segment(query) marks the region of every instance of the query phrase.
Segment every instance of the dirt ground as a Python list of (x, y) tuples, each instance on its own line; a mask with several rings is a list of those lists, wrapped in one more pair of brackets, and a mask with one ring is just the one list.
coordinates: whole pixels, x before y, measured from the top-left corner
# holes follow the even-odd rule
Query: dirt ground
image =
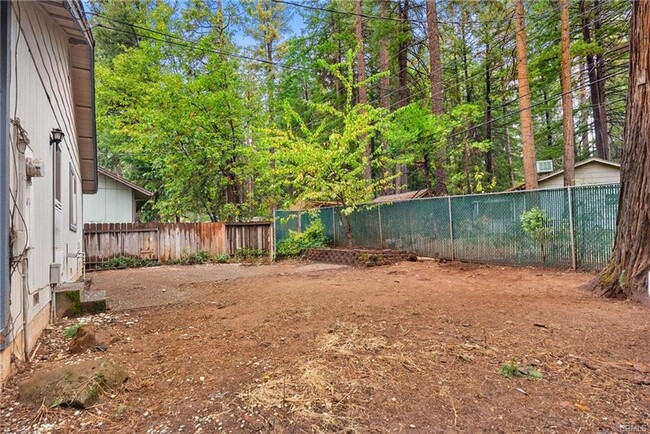
[[(603, 300), (578, 289), (592, 274), (454, 263), (417, 262), (370, 269), (290, 262), (264, 266), (210, 265), (99, 272), (92, 275), (94, 288), (107, 289), (111, 311), (84, 319), (120, 337), (105, 353), (67, 354), (63, 329), (78, 320), (65, 320), (45, 331), (36, 360), (10, 382), (0, 400), (0, 429), (9, 432), (213, 433), (406, 432), (421, 433), (648, 432), (650, 423), (650, 309), (630, 302)], [(37, 369), (102, 356), (123, 365), (131, 376), (121, 389), (110, 391), (90, 410), (31, 407), (18, 401), (16, 384)], [(508, 378), (498, 373), (504, 364), (539, 371), (541, 378)]]

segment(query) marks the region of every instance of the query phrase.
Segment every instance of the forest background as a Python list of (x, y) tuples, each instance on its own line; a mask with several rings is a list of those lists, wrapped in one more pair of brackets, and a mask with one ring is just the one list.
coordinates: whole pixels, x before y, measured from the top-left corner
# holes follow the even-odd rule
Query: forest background
[[(526, 25), (518, 30), (514, 2), (498, 0), (457, 1), (453, 0), (325, 0), (321, 1), (221, 0), (153, 1), (91, 0), (87, 8), (96, 41), (96, 93), (99, 163), (155, 193), (140, 216), (143, 221), (231, 221), (271, 215), (271, 209), (299, 204), (340, 203), (345, 206), (370, 200), (378, 195), (425, 188), (435, 195), (504, 191), (524, 181), (521, 112), (531, 113), (533, 154), (539, 160), (552, 160), (556, 169), (562, 168), (565, 144), (561, 70), (561, 1), (537, 0), (522, 3)], [(621, 158), (628, 78), (630, 1), (576, 0), (568, 3), (574, 160), (596, 157), (617, 161)], [(516, 38), (525, 34), (530, 90), (521, 94)], [(521, 101), (529, 96), (531, 102), (522, 110)]]

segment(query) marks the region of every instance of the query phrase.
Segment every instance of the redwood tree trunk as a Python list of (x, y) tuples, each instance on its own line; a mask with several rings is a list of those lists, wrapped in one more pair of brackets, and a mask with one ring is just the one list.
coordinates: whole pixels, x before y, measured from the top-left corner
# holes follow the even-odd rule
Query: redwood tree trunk
[(519, 97), (523, 160), (525, 183), (526, 190), (537, 189), (538, 185), (536, 170), (536, 163), (535, 148), (533, 136), (530, 92), (528, 76), (528, 72), (524, 15), (524, 9), (522, 0), (515, 0), (516, 42), (518, 87)]
[[(604, 83), (600, 86), (600, 82), (605, 80), (599, 80), (599, 74), (597, 68), (597, 63), (593, 54), (587, 54), (586, 59), (590, 93), (592, 106), (595, 137), (597, 156), (600, 158), (607, 159), (609, 146), (608, 140), (607, 125), (605, 106)], [(589, 18), (585, 9), (585, 0), (579, 0), (579, 9), (582, 17), (581, 22), (584, 42), (588, 44), (592, 42)], [(605, 62), (601, 62), (603, 68)]]
[(600, 295), (615, 298), (627, 298), (649, 302), (647, 286), (650, 266), (650, 27), (650, 1), (638, 0), (632, 2), (632, 12), (630, 46), (630, 71), (625, 126), (623, 155), (621, 165), (621, 186), (614, 248), (608, 265), (592, 284), (592, 289)]
[[(429, 74), (431, 91), (431, 102), (432, 112), (435, 116), (444, 114), (443, 101), (442, 70), (441, 66), (440, 43), (440, 38), (438, 26), (437, 8), (434, 0), (427, 0), (426, 4), (427, 20), (427, 30), (430, 70)], [(445, 195), (448, 193), (447, 186), (447, 178), (444, 166), (446, 158), (446, 149), (443, 145), (436, 153), (435, 158), (435, 173), (436, 181), (433, 193), (437, 196)], [(427, 169), (426, 175), (428, 188), (431, 188), (430, 173)]]
[(561, 75), (562, 97), (563, 122), (564, 178), (564, 186), (572, 186), (575, 182), (574, 168), (575, 162), (575, 157), (573, 107), (573, 100), (571, 87), (571, 63), (570, 50), (569, 17), (568, 0), (560, 0), (561, 14)]
[[(379, 70), (383, 73), (390, 73), (390, 65), (388, 35), (383, 34), (379, 41), (380, 61)], [(390, 77), (388, 74), (380, 77), (380, 85), (379, 94), (381, 107), (387, 110), (390, 110), (390, 99), (389, 95), (390, 81)], [(386, 19), (390, 17), (389, 4), (386, 2), (380, 2), (380, 11), (381, 17)], [(385, 179), (391, 174), (391, 168), (386, 167), (382, 167), (383, 178)], [(383, 194), (389, 194), (395, 191), (389, 183), (383, 189)], [(381, 145), (383, 153), (387, 151), (387, 146), (384, 140)]]
[[(397, 109), (410, 103), (410, 99), (408, 84), (408, 48), (410, 40), (410, 27), (408, 23), (408, 19), (410, 6), (409, 0), (399, 1), (400, 33), (397, 56), (398, 66), (398, 70)], [(397, 191), (406, 190), (408, 183), (408, 169), (406, 165), (401, 164), (397, 166), (397, 171), (401, 174), (397, 177), (395, 185)]]
[[(486, 139), (491, 143), (493, 139), (492, 128), (492, 112), (491, 79), (491, 66), (489, 60), (488, 62), (490, 48), (490, 44), (486, 42), (485, 51), (485, 100), (486, 108), (485, 113), (486, 135)], [(492, 177), (494, 173), (493, 160), (493, 156), (491, 146), (485, 153), (485, 158), (486, 172)]]

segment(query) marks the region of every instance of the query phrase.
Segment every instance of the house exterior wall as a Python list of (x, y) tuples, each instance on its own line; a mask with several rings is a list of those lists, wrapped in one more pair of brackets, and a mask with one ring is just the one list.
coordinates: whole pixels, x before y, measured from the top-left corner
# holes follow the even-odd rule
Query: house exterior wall
[[(575, 185), (609, 184), (620, 182), (620, 169), (607, 165), (595, 162), (576, 167), (575, 172)], [(558, 188), (563, 187), (564, 184), (562, 172), (548, 179), (539, 182), (539, 188)]]
[[(70, 78), (69, 45), (67, 34), (34, 2), (14, 2), (12, 3), (11, 26), (11, 80), (10, 84), (11, 150), (10, 188), (15, 199), (10, 207), (12, 214), (12, 266), (10, 302), (11, 327), (9, 338), (12, 342), (0, 355), (0, 380), (6, 379), (11, 373), (12, 366), (9, 361), (12, 353), (19, 359), (25, 359), (25, 353), (33, 350), (36, 340), (48, 322), (51, 305), (50, 264), (60, 264), (59, 278), (61, 282), (75, 281), (80, 277), (83, 269), (82, 246), (83, 224), (81, 182), (72, 89)], [(24, 170), (26, 158), (36, 158), (43, 161), (43, 176), (27, 179)], [(60, 128), (65, 134), (57, 160), (55, 147), (50, 145), (50, 133), (53, 128)], [(18, 123), (29, 137), (29, 144), (23, 149), (18, 140)], [(60, 176), (60, 200), (54, 199), (55, 176)], [(25, 334), (28, 342), (26, 346), (22, 344)]]
[(133, 190), (127, 186), (112, 179), (100, 173), (98, 177), (98, 190), (96, 194), (90, 195), (83, 195), (84, 209), (84, 223), (130, 223), (135, 222), (135, 200)]

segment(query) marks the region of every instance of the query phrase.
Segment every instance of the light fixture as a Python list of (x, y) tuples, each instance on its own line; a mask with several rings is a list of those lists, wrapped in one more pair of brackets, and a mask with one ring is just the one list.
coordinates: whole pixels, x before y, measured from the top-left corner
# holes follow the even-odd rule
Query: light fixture
[(62, 130), (58, 128), (54, 128), (51, 132), (50, 137), (50, 145), (59, 145), (63, 139), (65, 135)]

